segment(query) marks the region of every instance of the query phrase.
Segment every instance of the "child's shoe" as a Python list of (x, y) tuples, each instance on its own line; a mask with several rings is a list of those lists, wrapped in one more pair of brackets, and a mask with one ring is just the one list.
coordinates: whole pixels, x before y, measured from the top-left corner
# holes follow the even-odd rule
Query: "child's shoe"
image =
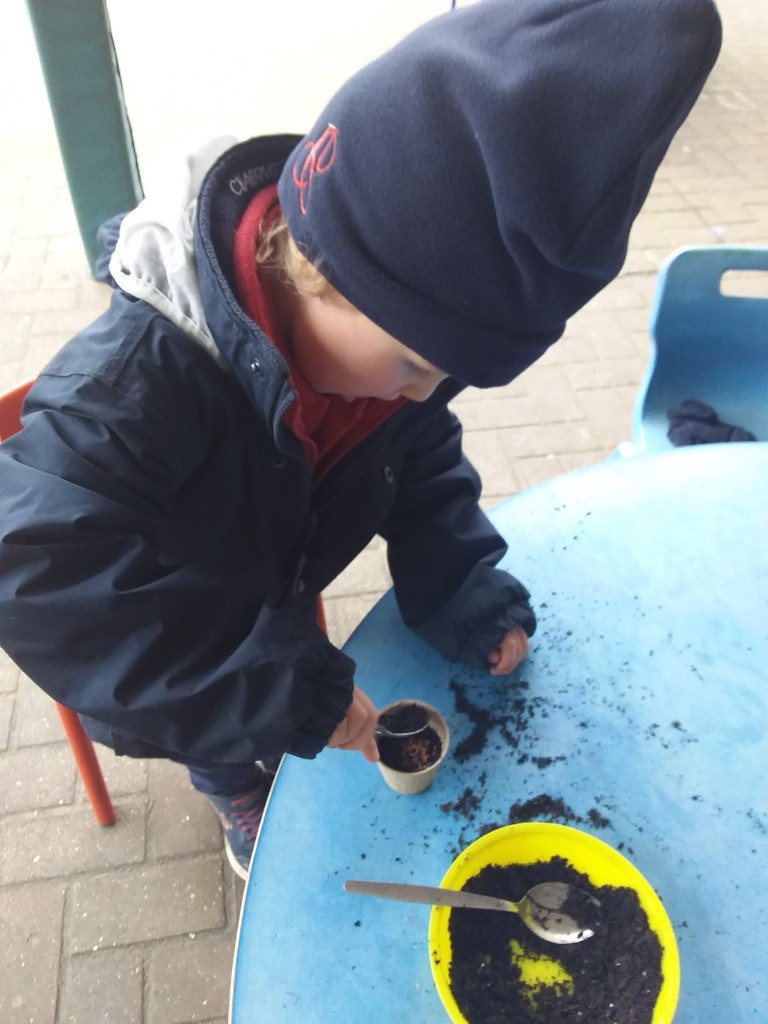
[(245, 793), (231, 796), (208, 795), (219, 816), (223, 830), (226, 854), (231, 867), (239, 877), (247, 881), (251, 858), (260, 827), (267, 799), (274, 777), (270, 772), (260, 780), (253, 789)]

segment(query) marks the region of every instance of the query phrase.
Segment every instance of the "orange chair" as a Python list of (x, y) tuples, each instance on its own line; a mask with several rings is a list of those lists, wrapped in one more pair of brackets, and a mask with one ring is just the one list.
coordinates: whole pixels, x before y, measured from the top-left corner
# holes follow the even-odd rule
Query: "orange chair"
[[(114, 808), (98, 761), (91, 741), (85, 732), (79, 718), (75, 712), (56, 702), (56, 707), (60, 717), (80, 775), (84, 785), (94, 814), (99, 825), (112, 825), (115, 820)], [(18, 386), (0, 397), (0, 442), (21, 429), (20, 414), (24, 398), (31, 385), (31, 381)]]
[(327, 635), (328, 632), (327, 623), (324, 607), (321, 596), (318, 596), (317, 600), (316, 615), (316, 622), (320, 629)]

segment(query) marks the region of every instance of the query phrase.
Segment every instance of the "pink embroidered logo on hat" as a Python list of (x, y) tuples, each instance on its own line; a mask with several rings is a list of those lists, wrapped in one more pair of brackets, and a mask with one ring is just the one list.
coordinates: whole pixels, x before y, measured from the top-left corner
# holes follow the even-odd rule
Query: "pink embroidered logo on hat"
[(335, 125), (329, 124), (317, 141), (308, 140), (303, 147), (303, 155), (297, 157), (292, 170), (292, 179), (299, 192), (299, 206), (302, 214), (306, 214), (309, 203), (311, 185), (315, 174), (322, 174), (329, 170), (334, 163), (338, 130)]

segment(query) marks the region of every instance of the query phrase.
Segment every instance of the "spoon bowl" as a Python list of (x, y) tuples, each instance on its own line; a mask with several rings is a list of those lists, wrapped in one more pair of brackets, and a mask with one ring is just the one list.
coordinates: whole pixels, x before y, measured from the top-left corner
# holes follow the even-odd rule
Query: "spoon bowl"
[(546, 941), (558, 944), (570, 944), (583, 941), (594, 935), (600, 903), (596, 898), (571, 884), (559, 882), (540, 883), (534, 886), (517, 902), (439, 887), (431, 887), (410, 884), (354, 880), (344, 882), (344, 889), (348, 892), (396, 900), (457, 908), (516, 913), (532, 932)]
[(395, 731), (391, 730), (379, 723), (374, 729), (374, 735), (378, 738), (387, 738), (395, 740), (399, 740), (409, 738), (413, 736), (421, 734), (427, 728), (428, 722), (425, 721), (423, 725), (410, 731)]
[[(408, 738), (423, 733), (429, 725), (429, 715), (425, 707), (415, 703), (407, 703), (402, 706), (389, 711), (382, 712), (374, 730), (374, 736), (398, 740)], [(384, 721), (388, 722), (385, 726)]]

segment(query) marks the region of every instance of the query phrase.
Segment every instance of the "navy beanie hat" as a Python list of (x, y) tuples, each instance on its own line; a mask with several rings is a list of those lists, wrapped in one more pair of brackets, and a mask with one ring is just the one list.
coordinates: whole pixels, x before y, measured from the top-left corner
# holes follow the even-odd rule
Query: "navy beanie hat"
[(539, 357), (564, 332), (566, 320), (616, 276), (625, 260), (630, 229), (673, 136), (690, 111), (716, 59), (721, 39), (720, 21), (712, 0), (484, 0), (426, 23), (346, 82), (290, 157), (279, 181), (279, 196), (292, 237), (338, 291), (362, 313), (410, 349), (463, 383), (484, 387), (506, 384)]

